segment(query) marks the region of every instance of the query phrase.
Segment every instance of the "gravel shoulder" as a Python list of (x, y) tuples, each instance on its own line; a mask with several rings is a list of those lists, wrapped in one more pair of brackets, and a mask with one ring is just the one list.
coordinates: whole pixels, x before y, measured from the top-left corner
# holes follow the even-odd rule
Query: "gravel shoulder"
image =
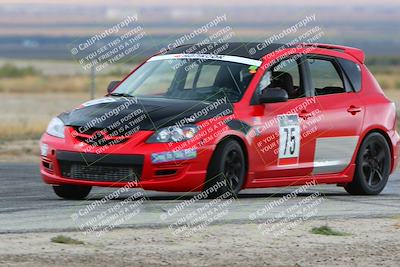
[[(168, 228), (150, 229), (116, 229), (99, 238), (92, 234), (86, 236), (80, 232), (65, 232), (61, 234), (86, 242), (82, 245), (57, 244), (50, 242), (51, 238), (60, 234), (55, 232), (16, 234), (0, 234), (0, 266), (7, 266), (132, 266), (277, 266), (397, 266), (400, 261), (400, 216), (395, 217), (368, 219), (342, 219), (310, 220), (293, 227), (286, 225), (281, 226), (283, 230), (280, 236), (263, 235), (257, 224), (229, 224), (209, 226), (189, 237), (174, 235)], [(346, 236), (328, 236), (312, 234), (310, 229), (324, 225), (328, 225), (336, 230), (351, 234)]]

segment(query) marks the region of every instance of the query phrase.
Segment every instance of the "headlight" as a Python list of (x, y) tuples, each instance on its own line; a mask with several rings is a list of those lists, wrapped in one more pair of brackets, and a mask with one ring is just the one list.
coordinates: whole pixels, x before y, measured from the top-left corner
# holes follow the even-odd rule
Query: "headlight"
[(54, 117), (50, 122), (47, 128), (46, 132), (50, 135), (61, 138), (64, 138), (64, 124), (60, 118)]
[(162, 128), (158, 130), (148, 139), (147, 143), (157, 143), (178, 142), (185, 141), (190, 139), (194, 137), (197, 132), (199, 131), (199, 127), (195, 125), (188, 125), (180, 127), (172, 126), (164, 128)]

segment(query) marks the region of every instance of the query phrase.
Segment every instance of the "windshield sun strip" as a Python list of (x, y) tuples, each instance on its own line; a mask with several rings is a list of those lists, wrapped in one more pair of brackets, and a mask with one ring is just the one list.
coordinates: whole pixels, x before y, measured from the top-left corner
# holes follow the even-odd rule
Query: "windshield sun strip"
[(153, 57), (148, 60), (148, 62), (154, 61), (165, 60), (171, 60), (176, 59), (174, 60), (185, 59), (190, 59), (215, 60), (224, 61), (244, 64), (247, 65), (260, 67), (263, 61), (243, 57), (226, 55), (201, 54), (168, 54), (166, 55), (158, 55)]

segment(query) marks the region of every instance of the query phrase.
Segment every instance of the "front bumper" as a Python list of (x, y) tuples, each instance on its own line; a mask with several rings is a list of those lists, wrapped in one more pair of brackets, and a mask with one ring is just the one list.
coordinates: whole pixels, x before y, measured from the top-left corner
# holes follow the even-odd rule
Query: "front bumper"
[(192, 159), (153, 163), (151, 154), (176, 150), (180, 147), (171, 147), (166, 144), (148, 144), (144, 142), (152, 132), (138, 132), (136, 136), (128, 142), (107, 147), (101, 147), (101, 150), (88, 152), (88, 147), (68, 136), (64, 139), (57, 138), (46, 134), (42, 135), (41, 144), (46, 146), (40, 167), (41, 174), (45, 183), (56, 185), (69, 184), (109, 187), (122, 187), (127, 185), (142, 188), (146, 190), (169, 191), (174, 192), (201, 191), (204, 185), (208, 163), (215, 147), (211, 145), (201, 147), (196, 149), (196, 157)]

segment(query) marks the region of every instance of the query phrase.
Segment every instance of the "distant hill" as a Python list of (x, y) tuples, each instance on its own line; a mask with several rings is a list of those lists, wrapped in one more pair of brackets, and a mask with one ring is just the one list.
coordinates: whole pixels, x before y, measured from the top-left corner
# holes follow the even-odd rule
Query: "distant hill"
[[(142, 26), (148, 35), (144, 40), (141, 53), (150, 54), (174, 39), (201, 27), (217, 16), (226, 14), (227, 20), (208, 32), (207, 34), (226, 26), (230, 26), (235, 33), (232, 41), (241, 41), (246, 40), (261, 41), (293, 25), (306, 16), (316, 14), (316, 20), (306, 27), (320, 26), (326, 35), (319, 41), (350, 45), (362, 48), (370, 55), (400, 55), (400, 1), (389, 0), (381, 1), (347, 1), (341, 0), (333, 1), (291, 1), (287, 0), (275, 1), (256, 0), (250, 1), (213, 1), (207, 0), (195, 2), (179, 0), (169, 1), (153, 0), (132, 4), (122, 0), (112, 1), (76, 1), (61, 1), (39, 0), (28, 1), (16, 0), (12, 1), (0, 0), (0, 57), (27, 58), (71, 58), (69, 46), (78, 40), (84, 40), (103, 31), (119, 22), (128, 15), (138, 14), (138, 25)], [(285, 37), (282, 41), (290, 40), (297, 33)], [(206, 34), (198, 36), (193, 41), (203, 38)], [(104, 42), (110, 40), (105, 37)]]

